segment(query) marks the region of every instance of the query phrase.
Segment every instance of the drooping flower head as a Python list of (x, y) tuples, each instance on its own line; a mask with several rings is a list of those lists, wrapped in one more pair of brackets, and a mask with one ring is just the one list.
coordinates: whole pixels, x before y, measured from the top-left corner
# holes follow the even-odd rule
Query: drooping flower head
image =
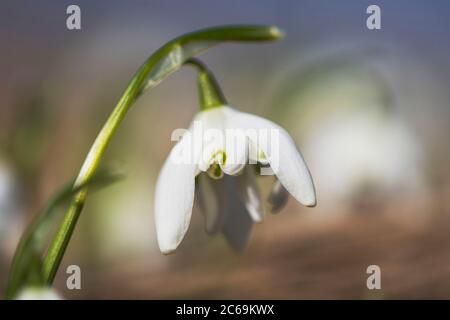
[[(238, 111), (227, 105), (212, 75), (202, 68), (199, 74), (199, 84), (202, 109), (195, 117), (188, 130), (183, 132), (175, 131), (172, 139), (180, 138), (171, 151), (161, 170), (156, 186), (155, 203), (155, 215), (158, 243), (162, 253), (170, 253), (178, 247), (189, 227), (195, 196), (206, 218), (206, 230), (211, 233), (222, 231), (233, 247), (240, 249), (245, 245), (253, 222), (260, 222), (263, 218), (263, 207), (258, 187), (255, 180), (256, 174), (276, 174), (277, 181), (269, 198), (274, 209), (278, 210), (286, 200), (286, 190), (298, 201), (307, 206), (315, 206), (316, 198), (312, 178), (303, 158), (289, 134), (279, 125), (258, 116)], [(261, 168), (258, 173), (256, 167)]]

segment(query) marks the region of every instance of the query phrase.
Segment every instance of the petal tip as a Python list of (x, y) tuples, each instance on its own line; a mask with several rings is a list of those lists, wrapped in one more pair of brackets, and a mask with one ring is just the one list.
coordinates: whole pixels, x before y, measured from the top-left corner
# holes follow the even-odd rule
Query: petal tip
[(302, 203), (304, 205), (307, 207), (313, 208), (316, 207), (317, 203), (316, 197), (315, 196), (311, 198), (306, 200), (303, 200)]
[(164, 255), (169, 255), (175, 252), (176, 249), (169, 249), (167, 250), (161, 250), (161, 253)]
[(257, 217), (259, 218), (252, 217), (254, 223), (255, 223), (259, 224), (263, 222), (263, 218), (261, 217)]
[(312, 202), (314, 203), (306, 204), (304, 205), (308, 207), (310, 208), (313, 208), (317, 206), (317, 202)]
[(174, 253), (178, 246), (179, 245), (163, 246), (160, 245), (159, 247), (162, 254), (164, 255), (168, 255)]

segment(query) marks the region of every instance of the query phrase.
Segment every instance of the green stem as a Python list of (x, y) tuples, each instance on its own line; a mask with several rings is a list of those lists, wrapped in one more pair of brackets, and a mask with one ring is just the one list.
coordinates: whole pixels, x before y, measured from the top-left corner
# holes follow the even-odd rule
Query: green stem
[(204, 63), (197, 59), (191, 58), (184, 63), (189, 64), (197, 68), (198, 72), (197, 80), (200, 105), (200, 110), (206, 110), (222, 106), (227, 104), (226, 100), (220, 87), (214, 76)]
[[(253, 42), (258, 41), (271, 41), (279, 39), (283, 36), (282, 32), (275, 27), (265, 26), (222, 26), (196, 31), (179, 37), (169, 42), (149, 57), (137, 72), (133, 78), (92, 145), (78, 175), (75, 186), (82, 184), (94, 175), (110, 141), (129, 109), (144, 90), (155, 86), (170, 74), (177, 70), (190, 58), (198, 54), (217, 43), (231, 41)], [(65, 252), (85, 202), (87, 194), (87, 187), (76, 194), (52, 242), (44, 259), (44, 278), (47, 284), (52, 284)]]

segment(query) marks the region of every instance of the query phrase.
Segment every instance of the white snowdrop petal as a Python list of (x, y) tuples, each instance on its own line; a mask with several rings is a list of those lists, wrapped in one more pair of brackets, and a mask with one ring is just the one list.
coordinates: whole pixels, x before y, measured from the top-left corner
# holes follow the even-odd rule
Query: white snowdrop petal
[(241, 175), (236, 177), (238, 181), (239, 186), (242, 199), (248, 212), (250, 216), (254, 222), (260, 222), (264, 219), (264, 214), (259, 188), (256, 182), (256, 177), (255, 172), (253, 166), (245, 168)]
[(197, 198), (196, 199), (201, 211), (205, 217), (206, 232), (212, 234), (217, 233), (220, 229), (221, 223), (223, 219), (221, 203), (219, 197), (220, 197), (220, 193), (225, 192), (221, 187), (224, 186), (218, 181), (213, 181), (205, 174), (203, 174), (198, 177), (198, 181), (196, 193)]
[(289, 192), (296, 199), (301, 203), (307, 206), (315, 206), (316, 202), (315, 191), (311, 175), (301, 154), (297, 148), (293, 140), (283, 128), (276, 124), (266, 119), (253, 115), (241, 112), (234, 111), (233, 120), (234, 126), (239, 128), (252, 129), (257, 131), (261, 129), (272, 130), (277, 133), (278, 139), (271, 142), (279, 142), (276, 146), (257, 142), (253, 136), (249, 135), (249, 138), (252, 142), (257, 143), (259, 149), (263, 151), (267, 158), (273, 171), (276, 175), (281, 183)]
[(183, 138), (175, 146), (164, 164), (157, 181), (155, 195), (155, 203), (154, 207), (155, 213), (155, 219), (158, 243), (161, 251), (166, 254), (175, 250), (182, 240), (188, 228), (191, 217), (194, 198), (195, 186), (195, 177), (197, 170), (195, 163), (188, 161), (185, 163), (180, 161), (180, 153), (184, 152), (189, 140)]
[(219, 181), (224, 184), (225, 191), (222, 195), (223, 204), (225, 213), (225, 219), (222, 227), (222, 231), (228, 243), (234, 250), (241, 251), (245, 249), (251, 234), (253, 226), (253, 221), (248, 213), (244, 203), (239, 194), (239, 187), (237, 184), (236, 177), (226, 175)]
[(227, 174), (231, 175), (235, 175), (241, 172), (244, 167), (248, 162), (249, 153), (248, 146), (248, 139), (246, 135), (244, 130), (236, 130), (233, 126), (233, 113), (229, 107), (223, 107), (224, 111), (224, 126), (225, 130), (224, 133), (226, 138), (225, 141), (225, 151), (226, 159), (225, 163), (221, 165), (222, 170)]
[(241, 172), (244, 167), (248, 161), (248, 155), (247, 138), (244, 136), (245, 139), (242, 141), (234, 140), (234, 142), (227, 144), (225, 164), (221, 164), (221, 167), (224, 172), (229, 175), (236, 175)]
[(275, 183), (273, 186), (268, 198), (268, 201), (270, 205), (270, 208), (272, 213), (276, 213), (278, 212), (284, 207), (288, 200), (288, 192), (283, 186), (278, 179)]

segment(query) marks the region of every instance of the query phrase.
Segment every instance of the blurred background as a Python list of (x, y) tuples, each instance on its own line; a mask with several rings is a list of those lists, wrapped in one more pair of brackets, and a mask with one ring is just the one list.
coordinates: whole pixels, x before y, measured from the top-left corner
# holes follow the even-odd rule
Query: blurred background
[[(448, 38), (450, 7), (449, 1), (248, 1), (38, 1), (1, 1), (0, 12), (0, 288), (5, 285), (12, 256), (23, 229), (57, 189), (75, 176), (92, 142), (137, 68), (146, 58), (168, 40), (186, 32), (212, 25), (242, 23), (273, 24), (283, 28), (288, 36), (281, 42), (266, 44), (226, 44), (208, 51), (202, 57), (216, 75), (230, 103), (241, 110), (263, 116), (280, 123), (292, 134), (309, 165), (316, 184), (319, 206), (306, 209), (292, 199), (278, 215), (267, 214), (265, 221), (255, 226), (247, 248), (238, 254), (229, 248), (221, 235), (210, 237), (205, 234), (203, 216), (194, 212), (190, 229), (180, 248), (170, 256), (162, 256), (157, 247), (153, 215), (153, 193), (157, 175), (171, 147), (170, 134), (174, 128), (186, 128), (197, 109), (197, 95), (194, 70), (185, 67), (139, 99), (110, 145), (104, 162), (126, 172), (126, 180), (90, 196), (58, 274), (56, 287), (64, 298), (135, 298), (140, 299), (195, 298), (327, 298), (336, 299), (450, 298), (450, 142), (450, 42)], [(67, 265), (78, 264), (82, 271), (82, 290), (69, 291), (65, 285)], [(81, 7), (81, 31), (66, 30), (66, 7), (75, 3)], [(371, 3), (381, 6), (381, 30), (366, 29), (366, 9)], [(366, 268), (373, 264), (381, 267), (382, 290), (368, 290)], [(265, 177), (261, 182), (263, 188), (273, 182)]]

